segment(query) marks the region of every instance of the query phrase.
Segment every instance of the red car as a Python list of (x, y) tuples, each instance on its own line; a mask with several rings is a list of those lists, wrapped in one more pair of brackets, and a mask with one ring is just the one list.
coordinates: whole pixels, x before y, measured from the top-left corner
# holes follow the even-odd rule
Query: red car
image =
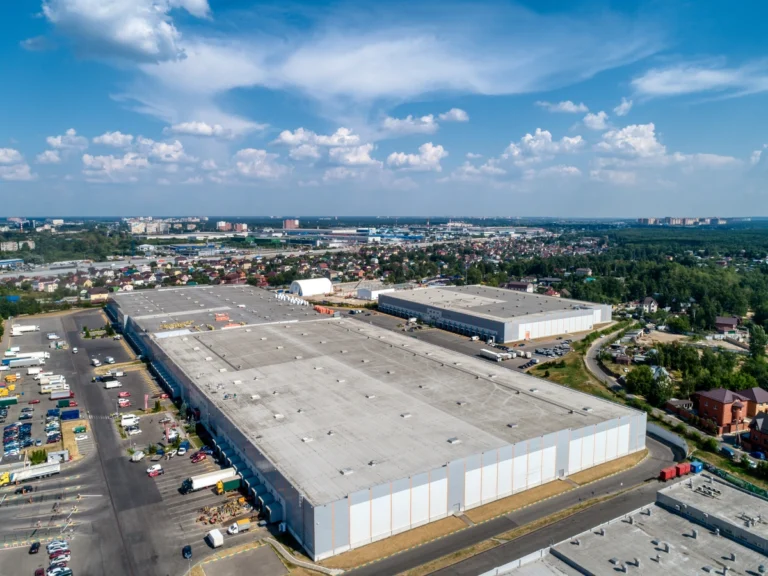
[(153, 478), (165, 473), (163, 469), (159, 469), (157, 470), (153, 470), (150, 472), (149, 472), (148, 476)]
[(162, 394), (157, 394), (153, 396), (153, 398), (168, 399), (169, 397), (169, 395), (165, 393), (160, 393)]
[(202, 461), (206, 459), (208, 457), (203, 453), (198, 453), (192, 457), (191, 462), (193, 463), (197, 463)]
[(77, 407), (78, 405), (76, 401), (72, 400), (70, 400), (69, 403), (69, 407)]
[(54, 561), (58, 558), (67, 555), (71, 555), (70, 550), (66, 549), (61, 549), (63, 550), (57, 550), (53, 552), (49, 555), (49, 560)]
[(121, 398), (126, 398), (131, 396), (130, 392), (126, 391), (122, 391), (118, 393), (118, 397)]
[(28, 404), (36, 404), (40, 403), (40, 399), (33, 399), (28, 401)]

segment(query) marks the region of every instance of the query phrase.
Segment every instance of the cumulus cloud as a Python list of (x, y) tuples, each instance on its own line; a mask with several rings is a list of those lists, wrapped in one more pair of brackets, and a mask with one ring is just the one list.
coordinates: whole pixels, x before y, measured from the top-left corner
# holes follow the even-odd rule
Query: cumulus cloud
[(370, 143), (357, 146), (333, 148), (329, 150), (329, 159), (334, 162), (341, 164), (352, 166), (373, 166), (382, 164), (377, 160), (373, 159), (370, 155), (374, 148), (373, 144)]
[(296, 160), (315, 160), (321, 157), (318, 146), (310, 144), (302, 144), (289, 151), (289, 156)]
[(37, 155), (36, 162), (40, 164), (57, 164), (61, 162), (61, 160), (59, 152), (55, 150), (47, 150)]
[(357, 172), (348, 168), (342, 166), (331, 168), (326, 170), (323, 175), (323, 181), (328, 182), (333, 181), (345, 180), (354, 178), (358, 176)]
[(124, 134), (119, 131), (114, 132), (106, 132), (98, 137), (93, 138), (93, 143), (118, 148), (127, 148), (133, 143), (133, 136), (129, 134)]
[(66, 131), (64, 135), (52, 136), (47, 137), (46, 140), (47, 144), (52, 148), (62, 150), (81, 150), (88, 147), (88, 142), (87, 138), (77, 135), (76, 130), (71, 128)]
[(469, 122), (469, 116), (467, 112), (461, 109), (457, 108), (453, 108), (448, 111), (439, 115), (439, 120), (446, 122)]
[(574, 166), (566, 165), (554, 165), (556, 166), (551, 166), (538, 171), (537, 175), (541, 177), (565, 177), (580, 176), (581, 173), (580, 169)]
[(206, 0), (100, 0), (43, 0), (42, 15), (59, 30), (71, 37), (80, 52), (96, 58), (117, 58), (142, 62), (154, 62), (183, 58), (184, 51), (180, 44), (181, 36), (170, 15), (172, 8), (183, 8), (192, 15), (200, 18), (207, 17), (211, 12)]
[(535, 102), (535, 106), (541, 107), (551, 112), (566, 113), (583, 113), (588, 112), (588, 107), (583, 103), (579, 103), (577, 104), (569, 100), (556, 103), (553, 103), (545, 101), (539, 101)]
[(472, 159), (478, 159), (483, 157), (483, 155), (478, 153), (468, 152), (465, 157), (471, 160)]
[(208, 171), (217, 170), (218, 166), (216, 162), (212, 159), (208, 159), (204, 161), (203, 161), (201, 165), (201, 169)]
[(19, 163), (23, 161), (23, 157), (21, 153), (17, 150), (9, 148), (0, 148), (0, 164), (14, 164)]
[[(175, 124), (164, 129), (165, 133), (190, 136), (203, 137), (212, 137), (226, 139), (231, 138), (235, 135), (232, 130), (226, 128), (219, 124), (209, 124), (205, 122), (195, 121)], [(266, 127), (263, 125), (258, 125), (258, 128)]]
[(631, 109), (633, 105), (633, 100), (622, 97), (621, 103), (613, 109), (614, 113), (618, 116), (624, 116), (628, 114)]
[(596, 148), (602, 152), (611, 153), (642, 158), (666, 154), (666, 148), (656, 138), (654, 123), (637, 125), (630, 125), (621, 129), (608, 131), (602, 135), (603, 141), (597, 144)]
[(505, 150), (502, 158), (511, 160), (518, 165), (550, 159), (559, 154), (566, 154), (575, 152), (583, 148), (585, 141), (580, 135), (573, 137), (564, 137), (559, 140), (553, 140), (552, 135), (549, 131), (537, 128), (534, 134), (527, 133), (518, 143), (511, 143)]
[(139, 152), (145, 154), (151, 158), (159, 161), (168, 163), (187, 162), (196, 162), (197, 158), (187, 155), (181, 142), (177, 140), (170, 142), (160, 142), (140, 136), (136, 140)]
[(133, 182), (137, 181), (136, 173), (142, 169), (149, 168), (150, 164), (146, 156), (131, 151), (122, 156), (104, 155), (95, 156), (88, 154), (82, 155), (83, 173), (88, 181), (95, 182)]
[(637, 183), (637, 176), (635, 172), (605, 169), (590, 170), (590, 178), (595, 181), (618, 185), (631, 185)]
[(277, 139), (272, 143), (293, 146), (298, 146), (302, 144), (311, 144), (323, 146), (354, 146), (360, 144), (360, 137), (347, 128), (343, 127), (337, 129), (332, 135), (319, 135), (312, 131), (300, 127), (293, 132), (286, 130), (280, 133)]
[(289, 172), (289, 168), (276, 162), (278, 155), (269, 153), (265, 150), (250, 148), (240, 150), (234, 155), (236, 172), (240, 175), (248, 178), (272, 180), (277, 179), (285, 175)]
[(448, 155), (442, 145), (435, 145), (431, 142), (427, 142), (419, 147), (419, 154), (408, 154), (401, 152), (395, 152), (389, 155), (387, 159), (387, 164), (393, 167), (412, 170), (441, 172), (442, 168), (440, 161)]
[(198, 185), (203, 183), (203, 178), (200, 176), (194, 176), (182, 181), (182, 184), (187, 185)]
[(607, 123), (608, 115), (603, 111), (596, 113), (589, 113), (583, 118), (583, 122), (586, 127), (592, 130), (596, 130), (601, 131), (607, 129)]
[(383, 122), (381, 127), (386, 131), (395, 134), (430, 134), (436, 132), (439, 126), (435, 119), (434, 115), (430, 114), (422, 117), (414, 117), (411, 115), (401, 119), (390, 117), (386, 117)]

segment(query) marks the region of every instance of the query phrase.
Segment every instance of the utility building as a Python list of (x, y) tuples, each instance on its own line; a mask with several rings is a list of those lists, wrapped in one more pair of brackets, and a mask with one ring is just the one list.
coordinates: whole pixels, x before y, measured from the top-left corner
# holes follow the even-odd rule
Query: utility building
[[(130, 317), (148, 307), (130, 294), (115, 294), (109, 308), (113, 317), (121, 317), (127, 339), (144, 351), (166, 387), (182, 399), (211, 434), (226, 464), (235, 466), (268, 519), (290, 531), (312, 559), (319, 560), (543, 484), (644, 449), (646, 414), (635, 410), (350, 319), (319, 315), (299, 303), (279, 300), (275, 294), (252, 287), (223, 287), (156, 290), (146, 296), (174, 306), (171, 326), (160, 313)], [(226, 314), (247, 323), (224, 329), (199, 328), (201, 303), (209, 314)], [(189, 317), (195, 321), (186, 328), (178, 328), (178, 320)]]
[(406, 318), (416, 317), (428, 324), (447, 330), (470, 336), (492, 337), (496, 342), (513, 342), (592, 330), (594, 326), (611, 321), (612, 314), (610, 305), (606, 305), (565, 299), (512, 290), (475, 285), (459, 287), (440, 287), (399, 291), (394, 294), (381, 294), (379, 298), (379, 311)]

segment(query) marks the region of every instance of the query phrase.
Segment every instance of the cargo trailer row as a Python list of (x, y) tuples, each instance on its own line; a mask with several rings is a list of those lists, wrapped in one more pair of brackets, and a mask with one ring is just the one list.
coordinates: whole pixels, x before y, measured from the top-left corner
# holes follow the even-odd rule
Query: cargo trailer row
[(684, 462), (662, 469), (659, 475), (659, 479), (665, 482), (672, 479), (682, 477), (691, 473), (696, 474), (702, 471), (703, 467), (702, 463), (698, 461), (691, 462)]

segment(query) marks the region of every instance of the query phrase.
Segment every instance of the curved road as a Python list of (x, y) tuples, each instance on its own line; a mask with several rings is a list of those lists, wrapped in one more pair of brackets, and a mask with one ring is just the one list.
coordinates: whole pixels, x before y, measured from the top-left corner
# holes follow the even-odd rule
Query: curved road
[(645, 438), (650, 454), (644, 462), (625, 472), (570, 491), (553, 498), (458, 532), (427, 544), (401, 553), (349, 572), (356, 576), (372, 576), (382, 574), (397, 574), (463, 549), (518, 527), (525, 525), (591, 498), (616, 493), (636, 485), (640, 486), (602, 504), (594, 506), (536, 532), (473, 557), (460, 563), (436, 572), (443, 575), (477, 575), (544, 547), (628, 511), (655, 501), (655, 494), (658, 488), (657, 476), (660, 469), (668, 466), (674, 462), (674, 454), (670, 448), (649, 438)]

